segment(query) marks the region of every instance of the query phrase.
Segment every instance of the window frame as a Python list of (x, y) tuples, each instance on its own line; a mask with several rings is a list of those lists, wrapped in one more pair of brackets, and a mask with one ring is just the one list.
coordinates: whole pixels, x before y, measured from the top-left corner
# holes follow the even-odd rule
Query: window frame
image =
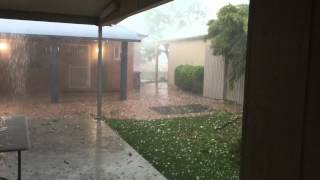
[[(120, 46), (116, 45), (113, 49), (113, 59), (117, 61), (120, 61), (121, 59), (121, 50)], [(118, 53), (117, 51), (118, 48)]]

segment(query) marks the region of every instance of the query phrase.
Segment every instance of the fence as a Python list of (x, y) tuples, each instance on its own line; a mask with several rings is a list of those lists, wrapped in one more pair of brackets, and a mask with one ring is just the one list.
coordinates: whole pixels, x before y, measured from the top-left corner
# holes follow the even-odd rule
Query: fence
[(224, 61), (222, 57), (215, 56), (209, 55), (206, 59), (204, 69), (204, 90), (203, 95), (207, 97), (210, 97), (216, 99), (224, 99), (223, 94), (224, 96)]
[[(203, 96), (208, 97), (216, 99), (220, 99), (229, 100), (235, 102), (239, 104), (243, 104), (244, 94), (244, 77), (242, 77), (237, 81), (234, 84), (233, 88), (231, 88), (229, 83), (228, 83), (227, 79), (229, 79), (228, 75), (226, 75), (230, 73), (225, 73), (225, 61), (223, 57), (221, 56), (213, 56), (212, 51), (209, 46), (207, 48), (204, 69), (204, 87)], [(229, 66), (228, 71), (232, 70)]]

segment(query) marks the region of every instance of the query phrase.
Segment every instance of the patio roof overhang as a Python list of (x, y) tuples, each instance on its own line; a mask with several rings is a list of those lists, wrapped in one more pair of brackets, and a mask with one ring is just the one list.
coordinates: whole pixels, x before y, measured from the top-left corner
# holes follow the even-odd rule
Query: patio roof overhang
[(108, 25), (116, 23), (129, 16), (162, 4), (172, 0), (66, 0), (54, 0), (56, 1), (48, 0), (13, 0), (7, 1), (0, 1), (0, 18), (13, 19), (55, 22), (74, 23), (80, 24), (103, 25)]

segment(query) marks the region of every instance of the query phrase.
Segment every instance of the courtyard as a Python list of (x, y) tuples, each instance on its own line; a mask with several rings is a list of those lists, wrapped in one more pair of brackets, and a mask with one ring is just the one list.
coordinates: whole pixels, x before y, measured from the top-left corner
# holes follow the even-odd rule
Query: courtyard
[[(241, 106), (231, 103), (227, 103), (223, 101), (204, 97), (181, 91), (175, 88), (168, 87), (167, 83), (159, 83), (158, 88), (152, 83), (147, 83), (142, 85), (140, 90), (136, 90), (128, 92), (128, 101), (119, 101), (119, 93), (108, 93), (103, 96), (103, 114), (105, 118), (120, 119), (131, 119), (148, 120), (170, 118), (176, 117), (195, 116), (212, 114), (216, 111), (220, 110), (230, 112), (241, 112)], [(47, 119), (53, 119), (57, 118), (70, 119), (85, 118), (89, 119), (94, 117), (96, 113), (96, 97), (95, 93), (63, 93), (60, 99), (60, 103), (56, 104), (51, 104), (49, 95), (27, 95), (23, 97), (12, 97), (0, 98), (0, 115), (3, 116), (22, 115), (34, 119), (38, 119), (42, 120)], [(210, 110), (202, 113), (175, 114), (167, 115), (155, 111), (151, 108), (158, 107), (173, 106), (196, 105), (206, 106)]]
[[(51, 105), (49, 97), (43, 95), (6, 98), (1, 98), (0, 113), (1, 117), (20, 116), (26, 116), (29, 120), (29, 126), (31, 142), (31, 150), (22, 153), (22, 167), (24, 179), (37, 180), (46, 179), (97, 179), (166, 179), (153, 166), (138, 153), (104, 122), (95, 120), (96, 104), (95, 94), (85, 93), (76, 94), (62, 94), (60, 103)], [(107, 93), (103, 98), (103, 111), (105, 119), (119, 120), (126, 119), (146, 120), (169, 119), (181, 117), (196, 117), (200, 116), (213, 115), (217, 112), (223, 111), (230, 112), (240, 112), (241, 106), (203, 97), (183, 92), (174, 88), (169, 88), (166, 83), (160, 83), (157, 89), (154, 83), (142, 84), (140, 91), (136, 90), (129, 93), (129, 100), (120, 102), (118, 93)], [(11, 179), (15, 177), (17, 164), (16, 155), (15, 153), (0, 154), (0, 174)], [(206, 111), (194, 113), (190, 112), (179, 114), (173, 113), (169, 114), (156, 112), (154, 107), (180, 107), (189, 105), (206, 107)]]

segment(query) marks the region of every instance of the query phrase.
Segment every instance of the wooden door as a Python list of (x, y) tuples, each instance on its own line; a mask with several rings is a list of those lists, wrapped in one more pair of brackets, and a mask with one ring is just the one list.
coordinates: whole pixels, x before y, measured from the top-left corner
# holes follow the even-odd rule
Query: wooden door
[(91, 73), (90, 58), (89, 54), (90, 50), (90, 47), (86, 45), (72, 45), (67, 48), (69, 48), (69, 52), (67, 58), (69, 59), (68, 72), (68, 85), (69, 89), (80, 89), (78, 90), (89, 89), (91, 86)]

